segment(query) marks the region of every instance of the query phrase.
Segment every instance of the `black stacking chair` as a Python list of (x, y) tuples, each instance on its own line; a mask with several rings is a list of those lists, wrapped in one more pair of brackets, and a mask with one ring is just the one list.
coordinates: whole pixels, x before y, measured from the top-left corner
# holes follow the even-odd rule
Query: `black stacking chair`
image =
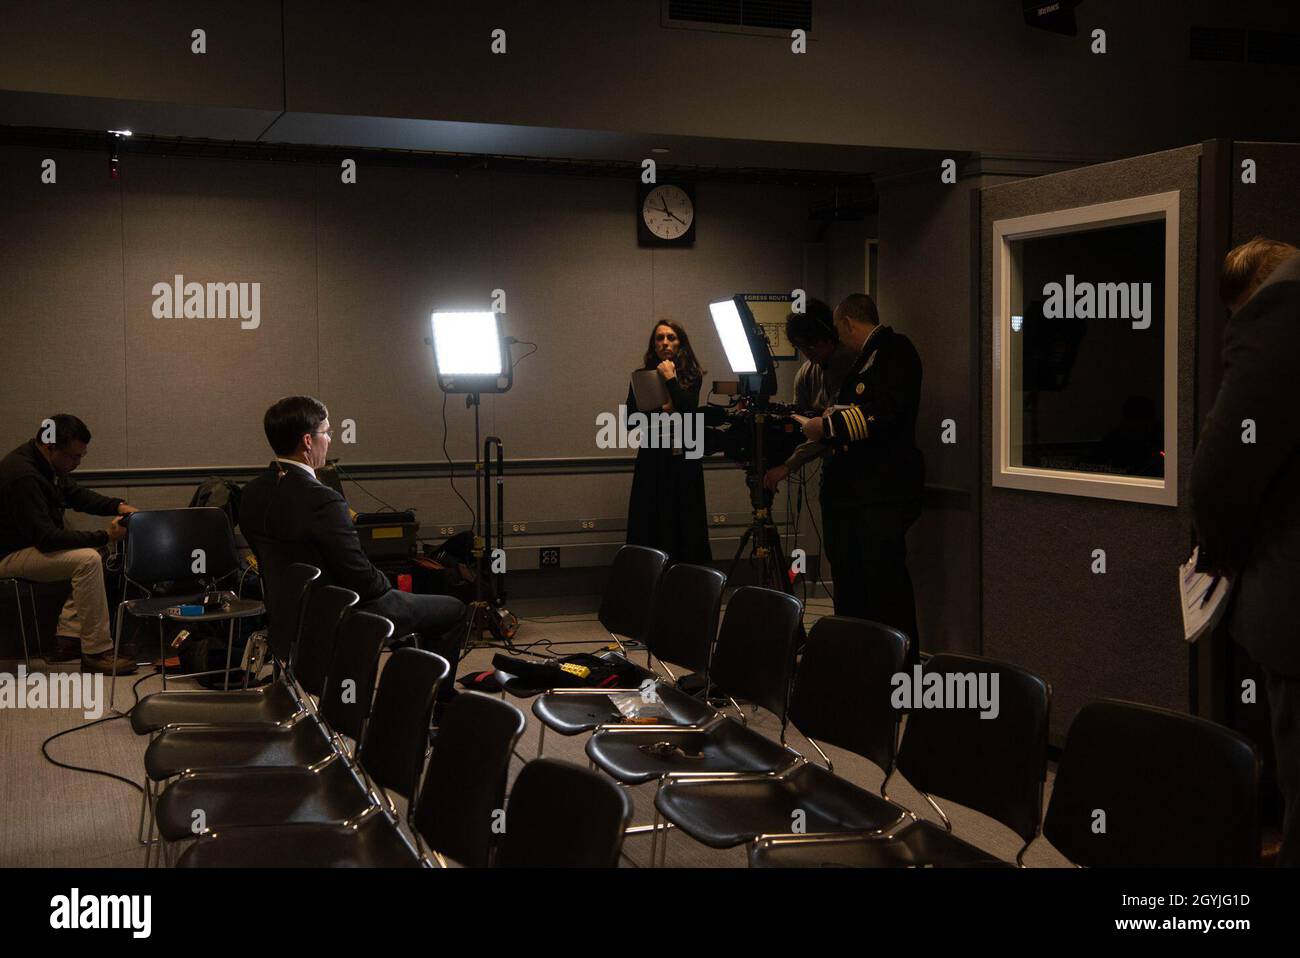
[(932, 796), (936, 794), (988, 815), (1015, 831), (1025, 841), (1016, 857), (1017, 865), (1038, 833), (1045, 776), (1050, 687), (1042, 678), (1012, 665), (981, 657), (945, 653), (931, 657), (923, 673), (943, 676), (984, 672), (998, 677), (997, 717), (984, 720), (978, 708), (911, 709), (895, 767), (922, 795), (942, 819), (942, 827), (911, 814), (884, 834), (830, 841), (818, 834), (761, 836), (751, 849), (750, 862), (753, 866), (780, 867), (838, 864), (877, 867), (1014, 867), (987, 852), (954, 836), (947, 816)]
[[(114, 659), (120, 646), (125, 615), (158, 619), (160, 646), (160, 669), (166, 689), (166, 646), (163, 622), (169, 619), (191, 623), (202, 621), (229, 621), (226, 673), (228, 683), (236, 620), (265, 613), (263, 603), (244, 599), (229, 589), (239, 568), (233, 530), (225, 511), (212, 507), (136, 512), (129, 517), (124, 562), (125, 594), (135, 587), (144, 597), (124, 600), (118, 606), (114, 636)], [(226, 583), (227, 588), (220, 593), (227, 601), (226, 608), (205, 611), (203, 615), (182, 617), (166, 611), (173, 606), (201, 602), (204, 592), (181, 595), (155, 595), (162, 583), (188, 582), (204, 578), (216, 586)], [(193, 571), (194, 550), (203, 550), (206, 571), (200, 576)], [(116, 671), (114, 667), (110, 689), (110, 709), (115, 702)]]
[(354, 762), (333, 761), (320, 770), (299, 767), (236, 769), (188, 772), (173, 781), (158, 798), (156, 819), (164, 846), (194, 838), (194, 812), (201, 809), (205, 829), (220, 833), (232, 828), (310, 823), (356, 825), (367, 816), (385, 809), (395, 818), (390, 792), (410, 801), (414, 795), (427, 750), (435, 695), (451, 670), (448, 661), (432, 653), (409, 648), (396, 650), (384, 671)]
[[(144, 752), (147, 783), (153, 794), (148, 803), (153, 807), (158, 784), (191, 770), (206, 769), (301, 766), (317, 768), (346, 754), (344, 738), (359, 741), (373, 696), (381, 646), (393, 634), (391, 621), (368, 613), (351, 612), (340, 622), (319, 704), (318, 720), (302, 721), (286, 726), (185, 726), (161, 731)], [(320, 591), (342, 593), (334, 599), (344, 609), (355, 603), (357, 594), (330, 586)]]
[[(796, 675), (790, 703), (790, 723), (808, 739), (827, 766), (822, 768), (798, 756), (779, 772), (682, 776), (671, 772), (655, 796), (656, 811), (693, 838), (713, 848), (731, 848), (764, 834), (791, 830), (797, 812), (802, 812), (804, 833), (852, 831), (877, 832), (897, 822), (906, 810), (833, 775), (833, 764), (817, 744), (818, 739), (868, 759), (889, 775), (893, 770), (900, 712), (891, 706), (892, 678), (905, 664), (909, 639), (900, 631), (878, 623), (853, 618), (830, 616), (819, 619), (810, 631)], [(666, 860), (666, 836), (662, 852)]]
[(623, 790), (596, 773), (571, 764), (539, 758), (527, 764), (517, 777), (507, 809), (505, 834), (494, 863), (498, 867), (616, 867), (631, 814), (631, 804)]
[[(735, 591), (726, 609), (712, 665), (711, 681), (723, 694), (746, 700), (775, 714), (781, 722), (780, 744), (717, 712), (700, 725), (600, 725), (586, 743), (586, 753), (594, 765), (626, 786), (664, 779), (668, 772), (773, 771), (786, 767), (795, 753), (785, 745), (788, 700), (797, 642), (802, 631), (802, 603), (792, 595), (748, 585)], [(650, 832), (657, 839), (659, 829), (653, 825), (637, 825), (628, 834)]]
[(449, 703), (442, 718), (422, 786), (407, 819), (417, 838), (413, 845), (390, 817), (374, 815), (354, 825), (299, 824), (275, 828), (240, 828), (201, 837), (179, 858), (178, 867), (414, 867), (429, 862), (423, 850), (426, 843), (437, 861), (447, 856), (467, 866), (486, 866), (494, 840), (494, 813), (504, 809), (506, 777), (511, 753), (526, 723), (523, 714), (514, 705), (483, 693), (463, 692)]
[(1253, 867), (1259, 864), (1258, 800), (1260, 763), (1255, 747), (1238, 732), (1198, 717), (1137, 703), (1103, 700), (1082, 708), (1070, 726), (1043, 828), (1045, 838), (1076, 865), (1091, 867)]
[[(312, 699), (320, 697), (324, 690), (327, 669), (333, 652), (338, 627), (343, 614), (359, 600), (359, 596), (347, 590), (313, 585), (307, 590), (299, 630), (299, 640), (294, 648), (292, 675), (305, 708), (279, 723), (266, 723), (254, 718), (245, 727), (292, 727), (310, 715), (314, 718)], [(142, 801), (137, 840), (147, 845), (146, 824), (152, 830), (151, 802), (154, 790), (147, 773), (142, 784)], [(156, 735), (169, 728), (151, 729), (145, 723), (151, 712), (145, 711), (137, 728), (133, 711), (133, 728)], [(243, 692), (215, 692), (222, 697), (241, 697)], [(243, 727), (242, 723), (229, 722), (221, 725)], [(175, 729), (187, 727), (184, 722)]]
[(231, 723), (277, 725), (291, 720), (303, 712), (305, 705), (294, 686), (295, 656), (299, 649), (297, 642), (308, 593), (321, 574), (320, 569), (298, 563), (287, 567), (283, 581), (275, 587), (282, 592), (278, 602), (269, 604), (278, 611), (270, 623), (269, 650), (278, 673), (274, 682), (263, 688), (229, 691), (181, 690), (152, 693), (136, 704), (130, 712), (131, 725), (136, 734), (150, 734), (170, 725), (199, 725)]
[[(722, 594), (726, 583), (726, 575), (713, 568), (687, 564), (677, 564), (668, 569), (660, 580), (644, 636), (647, 648), (647, 667), (657, 657), (671, 679), (675, 679), (667, 663), (672, 663), (704, 675), (707, 690), (711, 653), (717, 633)], [(589, 689), (556, 689), (537, 698), (532, 705), (533, 714), (539, 719), (538, 758), (542, 754), (547, 727), (566, 737), (590, 732), (600, 725), (621, 723), (621, 714), (608, 697), (609, 692), (636, 692), (640, 689), (608, 689), (595, 692)], [(667, 687), (657, 686), (656, 693), (670, 713), (674, 724), (699, 724), (712, 716), (707, 703)], [(657, 674), (647, 670), (643, 676), (657, 681)]]
[(801, 628), (802, 605), (794, 596), (768, 589), (746, 585), (734, 593), (726, 609), (712, 665), (712, 684), (725, 694), (748, 701), (775, 714), (781, 722), (780, 745), (747, 730), (738, 722), (715, 713), (703, 725), (601, 725), (587, 742), (586, 752), (594, 764), (625, 785), (643, 784), (675, 771), (771, 771), (789, 764), (791, 753), (785, 746), (788, 699), (798, 636)]
[[(658, 584), (668, 562), (668, 555), (660, 550), (640, 546), (626, 545), (620, 548), (613, 561), (597, 618), (620, 650), (626, 654), (624, 639), (641, 640), (646, 629)], [(529, 687), (509, 673), (497, 670), (496, 677), (504, 691), (521, 698), (529, 698), (548, 690)]]

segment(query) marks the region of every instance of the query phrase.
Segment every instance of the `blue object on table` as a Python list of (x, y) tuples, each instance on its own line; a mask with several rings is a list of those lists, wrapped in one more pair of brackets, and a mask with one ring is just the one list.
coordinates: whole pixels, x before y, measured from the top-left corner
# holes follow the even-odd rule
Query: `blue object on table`
[(199, 617), (203, 615), (205, 610), (204, 606), (200, 604), (183, 604), (179, 606), (179, 614), (183, 616), (192, 616)]

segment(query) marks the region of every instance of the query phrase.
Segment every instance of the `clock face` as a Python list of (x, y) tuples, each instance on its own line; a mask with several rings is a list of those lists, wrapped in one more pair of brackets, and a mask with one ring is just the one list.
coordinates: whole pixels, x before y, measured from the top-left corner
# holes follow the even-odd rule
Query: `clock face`
[(641, 214), (643, 222), (652, 235), (659, 239), (670, 241), (683, 237), (691, 227), (694, 217), (693, 202), (686, 192), (678, 186), (666, 184), (654, 187), (646, 195), (642, 203)]

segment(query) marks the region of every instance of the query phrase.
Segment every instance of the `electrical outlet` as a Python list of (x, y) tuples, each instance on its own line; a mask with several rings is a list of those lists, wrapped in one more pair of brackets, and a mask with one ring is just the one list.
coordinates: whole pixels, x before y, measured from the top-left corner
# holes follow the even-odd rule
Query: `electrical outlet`
[(727, 519), (726, 514), (714, 514), (712, 517), (712, 522), (716, 525), (722, 525), (726, 523)]
[(527, 533), (527, 522), (522, 522), (520, 523), (512, 523), (512, 532), (519, 533)]
[(559, 547), (546, 547), (539, 549), (539, 568), (559, 568), (561, 564)]
[(595, 520), (581, 520), (580, 524), (580, 528), (584, 530), (594, 530), (596, 524)]
[(443, 526), (438, 528), (441, 535), (448, 536), (455, 534), (455, 526)]

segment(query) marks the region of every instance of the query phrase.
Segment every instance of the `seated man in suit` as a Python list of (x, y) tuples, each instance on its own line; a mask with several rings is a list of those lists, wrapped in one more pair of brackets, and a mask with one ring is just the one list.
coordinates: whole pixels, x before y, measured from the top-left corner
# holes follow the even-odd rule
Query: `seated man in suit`
[[(386, 576), (372, 564), (364, 552), (343, 496), (318, 481), (314, 471), (325, 464), (331, 433), (327, 408), (313, 397), (293, 396), (277, 401), (264, 415), (264, 431), (276, 456), (268, 471), (246, 485), (242, 493), (238, 525), (255, 554), (268, 584), (267, 604), (270, 616), (275, 620), (275, 582), (289, 564), (303, 562), (322, 569), (322, 582), (352, 590), (360, 596), (359, 609), (384, 616), (394, 622), (396, 637), (418, 632), (421, 646), (448, 659), (454, 677), (465, 632), (465, 604), (450, 596), (409, 594), (392, 588)], [(438, 695), (443, 702), (455, 694), (450, 677)]]

